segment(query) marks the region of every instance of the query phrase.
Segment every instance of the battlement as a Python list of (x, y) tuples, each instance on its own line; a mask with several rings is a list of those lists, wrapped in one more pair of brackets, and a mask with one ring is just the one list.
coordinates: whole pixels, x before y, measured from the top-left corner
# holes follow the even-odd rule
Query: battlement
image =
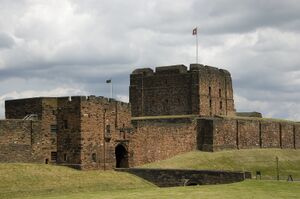
[(149, 77), (147, 76), (162, 75), (181, 74), (191, 73), (195, 72), (199, 72), (203, 74), (209, 73), (213, 74), (217, 74), (220, 73), (225, 75), (230, 76), (230, 72), (224, 69), (220, 69), (216, 67), (206, 65), (198, 64), (190, 64), (189, 70), (187, 66), (183, 65), (179, 65), (161, 66), (155, 67), (155, 73), (153, 69), (149, 68), (142, 68), (134, 70), (131, 74), (131, 75), (136, 76), (134, 75)]
[(173, 65), (171, 66), (166, 66), (156, 67), (156, 75), (175, 74), (180, 74), (187, 73), (187, 67), (184, 65)]
[(215, 73), (215, 74), (219, 73), (229, 76), (231, 76), (230, 72), (228, 70), (222, 69), (215, 67), (206, 65), (198, 64), (190, 64), (190, 71), (192, 72), (199, 71), (201, 73)]

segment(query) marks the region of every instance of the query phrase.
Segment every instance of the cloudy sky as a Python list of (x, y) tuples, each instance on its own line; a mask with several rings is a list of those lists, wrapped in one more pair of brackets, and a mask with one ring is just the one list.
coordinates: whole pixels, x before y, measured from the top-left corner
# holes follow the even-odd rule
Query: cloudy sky
[(199, 43), (199, 62), (205, 64), (227, 69), (231, 72), (234, 84), (236, 109), (240, 111), (256, 111), (263, 112), (264, 116), (300, 120), (300, 0), (158, 0), (83, 0), (32, 0), (22, 1), (0, 0), (0, 118), (4, 118), (4, 100), (9, 99), (39, 96), (94, 95), (109, 96), (109, 87), (105, 83), (105, 79), (113, 78), (115, 98), (128, 101), (129, 74), (136, 67), (153, 67), (161, 65), (182, 64), (188, 65), (195, 62), (195, 39), (192, 35), (192, 29), (198, 25)]

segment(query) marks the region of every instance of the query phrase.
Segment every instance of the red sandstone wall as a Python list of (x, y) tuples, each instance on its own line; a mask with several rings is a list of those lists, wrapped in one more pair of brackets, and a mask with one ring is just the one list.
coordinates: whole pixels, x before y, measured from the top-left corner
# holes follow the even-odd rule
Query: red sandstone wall
[(188, 119), (175, 119), (171, 120), (165, 119), (159, 120), (142, 120), (134, 121), (134, 125), (135, 129), (134, 133), (131, 138), (130, 143), (130, 151), (132, 155), (131, 166), (136, 166), (152, 162), (169, 158), (181, 153), (183, 153), (197, 149), (197, 121)]
[(81, 147), (80, 114), (81, 114), (80, 109), (80, 97), (73, 97), (70, 101), (68, 97), (58, 98), (57, 107), (58, 105), (57, 116), (57, 123), (58, 127), (57, 136), (57, 162), (67, 164), (80, 164), (81, 162), (80, 155)]
[(40, 132), (40, 122), (36, 121), (12, 120), (0, 120), (0, 162), (44, 162), (43, 154), (44, 154), (43, 148), (36, 148), (41, 145), (42, 141), (38, 135), (38, 132)]
[[(82, 140), (81, 144), (82, 148), (81, 153), (81, 157), (82, 169), (110, 169), (115, 168), (116, 164), (115, 153), (115, 148), (118, 144), (122, 143), (126, 147), (128, 147), (128, 133), (121, 129), (128, 129), (130, 126), (130, 107), (128, 103), (124, 103), (109, 99), (101, 97), (90, 97), (86, 100), (81, 100), (81, 113), (82, 117), (81, 122), (81, 128)], [(92, 153), (96, 154), (97, 159), (95, 162), (92, 158)], [(108, 124), (110, 130), (108, 133)]]
[(216, 119), (213, 124), (214, 124), (213, 135), (214, 142), (213, 143), (213, 150), (233, 149), (236, 149), (237, 145), (237, 129), (236, 122), (235, 120), (225, 119), (220, 120)]
[(292, 148), (296, 147), (294, 145), (294, 141), (295, 137), (294, 136), (294, 127), (295, 129), (294, 125), (286, 123), (287, 124), (283, 123), (281, 125), (282, 132), (281, 135), (281, 147), (284, 148)]
[(202, 116), (225, 115), (232, 115), (235, 110), (234, 109), (233, 93), (231, 76), (229, 72), (225, 70), (207, 66), (197, 65), (191, 65), (191, 67), (194, 67), (194, 71), (198, 71), (199, 75), (199, 86), (200, 102), (199, 100), (200, 106), (200, 110), (199, 114)]
[[(110, 169), (115, 168), (116, 164), (115, 153), (115, 148), (119, 143), (128, 148), (129, 133), (131, 120), (130, 105), (127, 103), (120, 102), (102, 97), (88, 96), (90, 97), (72, 97), (70, 101), (68, 98), (59, 98), (58, 102), (58, 122), (59, 126), (58, 141), (58, 151), (59, 163), (72, 165), (82, 169)], [(64, 121), (68, 122), (68, 129), (64, 128)], [(68, 157), (66, 161), (64, 159), (64, 153)]]
[(276, 122), (267, 121), (263, 121), (262, 123), (261, 121), (261, 132), (262, 148), (280, 148), (280, 123)]
[(34, 153), (35, 151), (35, 156), (41, 157), (45, 160), (47, 159), (49, 163), (52, 162), (56, 162), (55, 160), (51, 160), (51, 152), (57, 152), (57, 142), (56, 133), (51, 132), (51, 125), (56, 125), (57, 100), (57, 98), (47, 97), (40, 97), (38, 98), (21, 99), (13, 100), (9, 100), (5, 102), (6, 118), (11, 119), (22, 119), (26, 116), (30, 114), (37, 114), (40, 122), (41, 120), (41, 130), (35, 134), (36, 139), (39, 141), (38, 145), (32, 145)]
[(213, 131), (214, 125), (213, 123), (214, 121), (210, 119), (206, 119), (202, 118), (204, 119), (198, 119), (197, 122), (198, 131), (197, 136), (197, 145), (199, 150), (206, 151), (213, 151)]
[[(239, 149), (260, 148), (298, 148), (300, 140), (300, 124), (296, 123), (282, 121), (278, 121), (263, 119), (245, 119), (215, 118), (209, 119), (199, 119), (202, 126), (211, 126), (211, 122), (213, 126), (204, 130), (199, 127), (199, 138), (201, 135), (211, 133), (213, 136), (213, 150), (233, 149), (235, 148)], [(201, 150), (201, 143), (198, 143), (198, 146)], [(212, 151), (206, 148), (205, 150)]]
[(241, 149), (258, 148), (260, 147), (260, 132), (259, 121), (255, 120), (235, 120), (237, 125), (237, 131), (238, 137), (237, 144), (237, 148)]
[(294, 134), (295, 139), (294, 144), (296, 149), (300, 149), (300, 125), (298, 122), (295, 126), (295, 136)]
[(56, 125), (57, 127), (57, 98), (42, 98), (42, 105), (41, 126), (41, 132), (38, 132), (41, 134), (43, 142), (41, 143), (44, 152), (42, 153), (46, 154), (44, 158), (49, 160), (49, 162), (55, 163), (56, 161), (55, 159), (51, 159), (51, 152), (57, 152), (57, 132), (51, 132), (51, 125)]
[(234, 107), (231, 74), (227, 71), (213, 67), (196, 64), (191, 64), (189, 71), (187, 67), (183, 65), (161, 67), (157, 67), (155, 72), (149, 68), (135, 70), (130, 77), (130, 102), (132, 105), (132, 113), (133, 117), (146, 116), (169, 115), (179, 115), (194, 114), (203, 116), (224, 115), (231, 115), (235, 112)]
[(30, 114), (37, 114), (39, 118), (40, 119), (41, 119), (42, 113), (42, 98), (28, 98), (30, 99), (25, 99), (9, 100), (5, 101), (5, 111), (6, 119), (22, 119), (26, 116)]
[(188, 72), (186, 67), (182, 65), (177, 66), (161, 67), (156, 68), (156, 72), (153, 73), (152, 69), (138, 69), (131, 74), (130, 79), (130, 102), (132, 105), (132, 116), (136, 117), (139, 116), (173, 115), (188, 114), (192, 114), (192, 107), (198, 105), (191, 102), (196, 102), (198, 101), (192, 98), (192, 89), (196, 89), (198, 82), (194, 81), (192, 74)]

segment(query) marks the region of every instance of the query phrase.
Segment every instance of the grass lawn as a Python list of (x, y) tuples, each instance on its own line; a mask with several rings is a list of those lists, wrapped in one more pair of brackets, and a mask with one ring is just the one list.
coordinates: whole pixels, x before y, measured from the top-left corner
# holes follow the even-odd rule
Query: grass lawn
[(279, 170), (280, 178), (286, 180), (288, 175), (292, 175), (296, 179), (300, 179), (300, 150), (296, 150), (268, 149), (249, 149), (247, 150), (236, 150), (216, 152), (212, 153), (208, 152), (195, 151), (176, 156), (170, 159), (152, 163), (141, 166), (147, 168), (174, 168), (197, 169), (222, 170), (232, 170), (234, 171), (241, 170), (251, 171), (254, 176), (256, 171), (261, 171), (263, 179), (276, 179), (276, 155), (279, 159)]
[(300, 199), (300, 182), (287, 182), (247, 180), (243, 182), (231, 184), (221, 185), (193, 186), (187, 187), (158, 188), (154, 188), (152, 187), (135, 189), (106, 191), (69, 193), (64, 193), (52, 195), (53, 194), (30, 197), (27, 198), (34, 199), (44, 198), (51, 199), (121, 199), (183, 199), (181, 198), (190, 199), (230, 199), (234, 198), (243, 199), (294, 199)]
[[(189, 199), (194, 198), (208, 198), (213, 199), (217, 198), (228, 199), (237, 198), (241, 199), (256, 198), (270, 199), (283, 198), (300, 198), (300, 182), (249, 180), (243, 182), (223, 185), (192, 186), (188, 187), (159, 188), (144, 180), (132, 175), (123, 172), (105, 171), (80, 171), (65, 167), (40, 164), (0, 164), (0, 199), (19, 199), (23, 198), (32, 199), (44, 198), (53, 199), (99, 199), (103, 198), (108, 199), (118, 198), (131, 199), (140, 198), (144, 199), (155, 198)], [(179, 168), (204, 169), (247, 170), (253, 171), (260, 170), (265, 178), (275, 177), (275, 157), (278, 156), (280, 161), (280, 172), (284, 180), (287, 174), (292, 174), (294, 178), (300, 178), (300, 151), (296, 150), (264, 149), (262, 150), (252, 150), (226, 151), (214, 153), (194, 152), (183, 154), (167, 160), (146, 165), (145, 167)]]
[(63, 195), (66, 193), (88, 192), (101, 191), (106, 191), (138, 189), (153, 187), (156, 187), (148, 182), (142, 179), (126, 173), (110, 171), (81, 171), (65, 167), (40, 164), (0, 164), (0, 199), (7, 198), (15, 198), (29, 196), (30, 199), (35, 195), (43, 196), (52, 195)]

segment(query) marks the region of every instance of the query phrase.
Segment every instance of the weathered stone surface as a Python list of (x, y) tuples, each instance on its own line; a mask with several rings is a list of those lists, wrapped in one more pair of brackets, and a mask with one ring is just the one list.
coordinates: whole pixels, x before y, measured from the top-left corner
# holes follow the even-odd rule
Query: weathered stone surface
[(210, 147), (203, 147), (203, 142), (198, 142), (198, 149), (206, 151), (214, 151), (228, 149), (239, 149), (262, 148), (295, 148), (299, 147), (299, 135), (300, 129), (299, 124), (294, 122), (269, 120), (265, 119), (248, 119), (220, 118), (199, 118), (198, 121), (198, 137), (202, 137), (205, 136), (211, 138), (209, 141), (211, 143)]
[(56, 98), (48, 97), (40, 98), (34, 98), (13, 100), (9, 100), (5, 102), (6, 117), (8, 119), (22, 119), (31, 114), (37, 115), (40, 122), (40, 128), (34, 135), (36, 140), (39, 140), (37, 145), (32, 145), (32, 150), (35, 151), (32, 158), (34, 159), (38, 158), (40, 162), (54, 163), (57, 161), (50, 156), (53, 151), (55, 153), (57, 149), (57, 141), (56, 132), (51, 131), (51, 126), (56, 126), (57, 123), (56, 118), (57, 102)]
[(43, 141), (39, 135), (41, 129), (41, 125), (39, 121), (27, 121), (15, 119), (15, 120), (9, 119), (11, 120), (0, 120), (0, 162), (44, 162), (43, 155), (43, 151), (42, 147)]
[(220, 184), (238, 182), (242, 181), (246, 178), (251, 178), (251, 172), (236, 172), (224, 171), (202, 170), (195, 170), (173, 169), (155, 169), (133, 168), (128, 169), (116, 169), (116, 171), (127, 172), (138, 176), (160, 187), (186, 186), (197, 185)]
[(231, 77), (229, 72), (224, 70), (198, 64), (192, 64), (189, 71), (185, 65), (180, 65), (161, 67), (157, 67), (155, 72), (150, 69), (139, 69), (134, 71), (130, 77), (130, 101), (132, 105), (132, 117), (163, 115), (179, 115), (194, 114), (202, 116), (225, 115), (229, 115), (234, 114), (234, 107), (232, 85)]
[(132, 155), (132, 165), (135, 166), (156, 161), (166, 159), (178, 154), (198, 149), (197, 148), (197, 122), (195, 119), (185, 118), (169, 119), (171, 118), (162, 118), (160, 119), (149, 119), (137, 120), (133, 121), (134, 132), (131, 137), (130, 144), (130, 151)]
[[(131, 126), (130, 121), (130, 106), (129, 104), (102, 97), (88, 96), (90, 97), (72, 97), (70, 101), (69, 98), (58, 98), (58, 119), (59, 123), (58, 128), (58, 162), (61, 164), (80, 167), (82, 169), (111, 169), (116, 167), (115, 148), (121, 144), (128, 150), (128, 141), (130, 137)], [(64, 126), (67, 122), (67, 128)]]

